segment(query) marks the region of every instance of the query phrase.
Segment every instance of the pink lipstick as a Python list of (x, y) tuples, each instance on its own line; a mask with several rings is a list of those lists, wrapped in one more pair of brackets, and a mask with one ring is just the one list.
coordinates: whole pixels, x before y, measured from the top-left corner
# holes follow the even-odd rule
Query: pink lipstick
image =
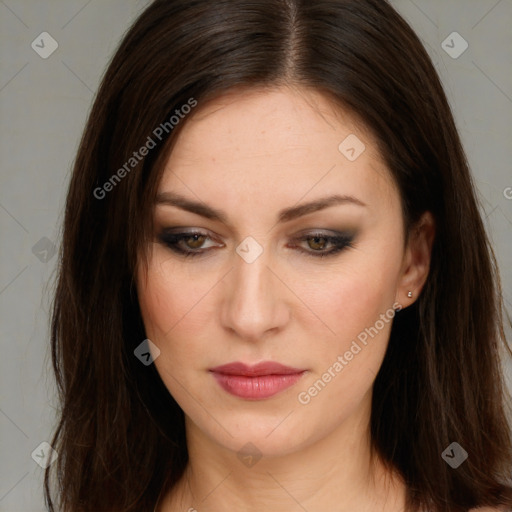
[(288, 388), (297, 382), (305, 372), (306, 370), (289, 367), (273, 362), (269, 361), (259, 363), (253, 366), (249, 366), (239, 362), (231, 363), (210, 369), (218, 383), (224, 390), (233, 395), (244, 399), (257, 400), (268, 398)]

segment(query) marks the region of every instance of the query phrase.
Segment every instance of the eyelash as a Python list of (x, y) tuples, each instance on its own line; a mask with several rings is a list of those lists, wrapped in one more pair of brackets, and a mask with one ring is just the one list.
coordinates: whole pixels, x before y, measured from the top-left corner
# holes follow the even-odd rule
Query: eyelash
[[(311, 239), (318, 238), (326, 240), (326, 245), (331, 244), (334, 246), (330, 251), (318, 251), (299, 249), (299, 251), (309, 256), (316, 258), (323, 258), (327, 256), (332, 256), (348, 248), (353, 248), (353, 235), (342, 234), (334, 236), (321, 233), (313, 233), (303, 236), (294, 240), (298, 242), (303, 242)], [(167, 233), (164, 231), (159, 236), (160, 242), (176, 253), (186, 257), (197, 257), (205, 254), (210, 249), (197, 250), (183, 249), (179, 247), (179, 243), (195, 236), (204, 236), (211, 239), (207, 234), (199, 231), (195, 231), (182, 233)]]

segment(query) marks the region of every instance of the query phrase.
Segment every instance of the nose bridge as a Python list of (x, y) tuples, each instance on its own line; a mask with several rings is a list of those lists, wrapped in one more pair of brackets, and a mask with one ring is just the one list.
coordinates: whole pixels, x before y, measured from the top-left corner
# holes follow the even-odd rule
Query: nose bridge
[(234, 270), (229, 273), (230, 284), (225, 302), (223, 318), (224, 324), (238, 333), (241, 337), (258, 339), (262, 337), (267, 330), (280, 326), (285, 320), (285, 307), (280, 296), (281, 290), (279, 284), (269, 267), (271, 263), (268, 252), (257, 247), (253, 240), (246, 240), (240, 244), (234, 257)]

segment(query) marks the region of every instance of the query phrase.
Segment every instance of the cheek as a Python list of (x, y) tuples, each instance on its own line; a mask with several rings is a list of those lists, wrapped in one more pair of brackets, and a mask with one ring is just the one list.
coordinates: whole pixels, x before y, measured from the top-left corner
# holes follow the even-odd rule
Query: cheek
[(139, 277), (137, 287), (140, 305), (144, 322), (148, 336), (152, 335), (157, 339), (163, 340), (167, 337), (172, 335), (177, 330), (181, 330), (187, 326), (187, 319), (191, 317), (190, 313), (200, 311), (200, 301), (207, 293), (211, 285), (203, 279), (198, 279), (172, 264), (170, 260), (156, 257), (151, 263), (146, 281)]
[(197, 296), (198, 291), (186, 287), (186, 281), (171, 279), (172, 273), (157, 265), (151, 265), (148, 274), (147, 281), (139, 280), (137, 286), (140, 307), (147, 337), (159, 348), (160, 352), (154, 363), (162, 380), (172, 396), (177, 400), (181, 407), (186, 403), (187, 395), (184, 390), (191, 387), (186, 370), (200, 359), (202, 350), (193, 341), (197, 338), (187, 322), (189, 318), (187, 314), (199, 300)]
[(322, 293), (311, 297), (313, 308), (334, 333), (319, 338), (315, 336), (315, 350), (310, 352), (312, 372), (308, 379), (301, 385), (297, 399), (300, 404), (305, 405), (312, 416), (325, 414), (325, 409), (330, 408), (332, 417), (337, 421), (341, 421), (357, 408), (370, 389), (382, 363), (387, 347), (392, 323), (395, 313), (392, 307), (395, 297), (392, 276), (379, 280), (379, 273), (363, 272), (351, 272), (326, 284)]
[(307, 297), (308, 304), (325, 326), (317, 323), (309, 328), (312, 340), (314, 331), (321, 327), (325, 335), (315, 337), (315, 350), (311, 354), (313, 361), (313, 373), (307, 384), (316, 386), (312, 393), (319, 392), (327, 382), (329, 390), (323, 396), (320, 402), (331, 399), (339, 401), (340, 394), (349, 402), (357, 402), (368, 389), (379, 370), (387, 348), (392, 323), (395, 313), (393, 306), (395, 300), (400, 261), (399, 241), (393, 245), (376, 244), (370, 249), (369, 244), (365, 247), (366, 251), (354, 251), (335, 269), (327, 269), (325, 275), (317, 276), (317, 281), (304, 284), (303, 293), (309, 290)]
[(138, 275), (137, 288), (140, 306), (147, 337), (160, 349), (160, 355), (155, 361), (155, 365), (169, 391), (177, 400), (184, 387), (189, 389), (193, 383), (188, 381), (193, 378), (189, 369), (195, 368), (203, 369), (207, 366), (210, 335), (214, 332), (213, 324), (217, 316), (212, 299), (215, 293), (215, 287), (222, 275), (214, 275), (199, 271), (193, 270), (193, 265), (179, 265), (163, 251), (156, 249), (148, 270), (147, 281)]
[(178, 319), (179, 312), (176, 308), (179, 304), (174, 295), (164, 274), (159, 273), (149, 270), (147, 282), (142, 286), (138, 286), (138, 293), (141, 310), (148, 337), (159, 338), (170, 330)]
[(371, 260), (363, 262), (361, 257), (358, 265), (348, 265), (335, 271), (330, 272), (314, 282), (304, 282), (302, 290), (297, 292), (307, 298), (306, 302), (311, 309), (324, 324), (329, 327), (331, 342), (338, 338), (339, 342), (343, 343), (359, 334), (362, 330), (373, 325), (395, 302), (397, 273), (396, 269), (387, 267), (380, 262)]

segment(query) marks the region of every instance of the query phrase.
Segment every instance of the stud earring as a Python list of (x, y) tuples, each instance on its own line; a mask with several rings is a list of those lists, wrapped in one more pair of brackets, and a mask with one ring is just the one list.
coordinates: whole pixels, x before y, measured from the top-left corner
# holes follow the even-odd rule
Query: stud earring
[(407, 295), (410, 299), (412, 297), (412, 293), (410, 290)]

